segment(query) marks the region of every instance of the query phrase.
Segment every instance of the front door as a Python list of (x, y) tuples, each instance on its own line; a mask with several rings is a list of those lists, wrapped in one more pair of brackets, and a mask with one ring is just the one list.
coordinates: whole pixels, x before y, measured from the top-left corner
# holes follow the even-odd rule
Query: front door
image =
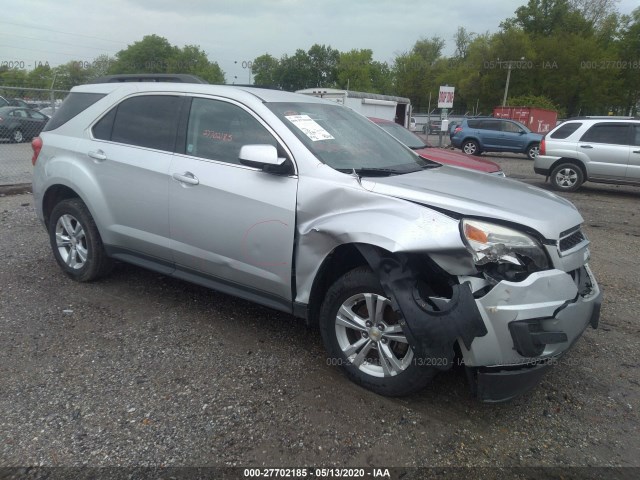
[(271, 299), (274, 304), (292, 303), (291, 280), (295, 225), (297, 179), (292, 170), (290, 175), (277, 175), (264, 172), (260, 169), (240, 164), (238, 157), (241, 146), (251, 144), (270, 144), (278, 147), (278, 142), (272, 133), (251, 113), (240, 105), (221, 99), (193, 98), (189, 116), (184, 153), (176, 153), (170, 169), (169, 220), (176, 267), (185, 277), (196, 276), (212, 282), (215, 288), (249, 298)]

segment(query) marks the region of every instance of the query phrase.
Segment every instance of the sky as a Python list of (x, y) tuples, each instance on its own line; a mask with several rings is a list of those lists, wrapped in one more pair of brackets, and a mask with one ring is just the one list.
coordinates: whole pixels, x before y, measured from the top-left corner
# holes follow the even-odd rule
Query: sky
[[(166, 38), (173, 46), (198, 45), (207, 53), (209, 60), (216, 61), (225, 73), (228, 83), (250, 83), (250, 61), (266, 52), (278, 58), (285, 54), (291, 55), (299, 48), (307, 50), (314, 44), (324, 44), (341, 51), (371, 48), (375, 60), (391, 64), (395, 56), (411, 49), (414, 43), (421, 38), (442, 37), (446, 42), (444, 54), (451, 55), (454, 50), (453, 36), (460, 25), (473, 33), (496, 32), (503, 20), (512, 16), (519, 6), (526, 4), (527, 0), (314, 0), (111, 0), (104, 2), (90, 2), (83, 0), (24, 0), (18, 1), (0, 0), (0, 65), (16, 66), (30, 70), (40, 63), (54, 66), (76, 60), (90, 62), (102, 53), (112, 56), (150, 33)], [(618, 11), (628, 15), (638, 4), (638, 0), (618, 0)]]

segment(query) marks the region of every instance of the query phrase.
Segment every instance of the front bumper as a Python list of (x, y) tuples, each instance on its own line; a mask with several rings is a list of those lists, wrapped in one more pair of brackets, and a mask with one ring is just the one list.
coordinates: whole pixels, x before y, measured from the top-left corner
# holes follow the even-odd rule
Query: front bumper
[(522, 282), (500, 282), (486, 295), (475, 300), (487, 329), (487, 334), (474, 339), (469, 349), (461, 345), (464, 362), (469, 371), (472, 386), (482, 400), (494, 402), (508, 400), (534, 386), (557, 358), (569, 349), (589, 325), (597, 329), (602, 299), (602, 294), (588, 266), (584, 266), (571, 273), (555, 270), (534, 273)]

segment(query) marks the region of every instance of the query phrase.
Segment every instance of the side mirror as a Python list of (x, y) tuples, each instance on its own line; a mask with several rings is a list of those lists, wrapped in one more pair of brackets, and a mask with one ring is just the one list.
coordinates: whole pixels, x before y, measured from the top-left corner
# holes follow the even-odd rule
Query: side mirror
[(254, 145), (245, 145), (240, 148), (239, 159), (242, 164), (258, 168), (263, 168), (266, 166), (280, 166), (285, 162), (286, 158), (279, 158), (278, 156), (276, 147), (264, 144), (258, 144)]

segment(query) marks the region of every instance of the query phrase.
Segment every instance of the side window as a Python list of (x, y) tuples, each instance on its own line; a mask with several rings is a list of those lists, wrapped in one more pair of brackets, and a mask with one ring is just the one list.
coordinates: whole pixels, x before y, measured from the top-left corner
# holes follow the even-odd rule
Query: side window
[(477, 120), (469, 120), (468, 119), (467, 124), (470, 128), (479, 128), (481, 122)]
[(522, 132), (522, 130), (517, 124), (510, 122), (502, 122), (502, 131), (513, 133), (518, 133)]
[(566, 139), (576, 131), (583, 124), (580, 122), (570, 122), (562, 125), (550, 135), (550, 138), (559, 139)]
[(94, 137), (115, 142), (167, 151), (174, 151), (180, 107), (184, 97), (164, 95), (148, 95), (135, 97), (125, 100), (103, 117), (92, 129)]
[(498, 120), (483, 120), (481, 124), (480, 128), (484, 130), (490, 130), (501, 131), (501, 122)]
[(38, 112), (29, 112), (30, 117), (37, 120), (45, 120), (45, 116), (42, 114)]
[(580, 140), (582, 142), (589, 142), (622, 145), (629, 145), (629, 124), (620, 122), (616, 123), (599, 123), (594, 125), (584, 134)]
[(274, 137), (252, 116), (238, 106), (222, 101), (199, 98), (193, 98), (187, 130), (186, 154), (207, 159), (216, 160), (239, 165), (239, 154), (241, 146), (252, 144), (269, 144), (277, 147), (277, 143)]
[(27, 118), (28, 116), (25, 110), (14, 110), (11, 115), (12, 116), (19, 118)]
[(634, 134), (632, 137), (634, 147), (635, 146), (640, 146), (640, 124), (636, 124), (633, 126), (634, 130)]
[(88, 93), (70, 93), (56, 112), (55, 118), (52, 118), (46, 125), (42, 131), (50, 131), (56, 129), (70, 120), (104, 97), (105, 97), (105, 94)]

